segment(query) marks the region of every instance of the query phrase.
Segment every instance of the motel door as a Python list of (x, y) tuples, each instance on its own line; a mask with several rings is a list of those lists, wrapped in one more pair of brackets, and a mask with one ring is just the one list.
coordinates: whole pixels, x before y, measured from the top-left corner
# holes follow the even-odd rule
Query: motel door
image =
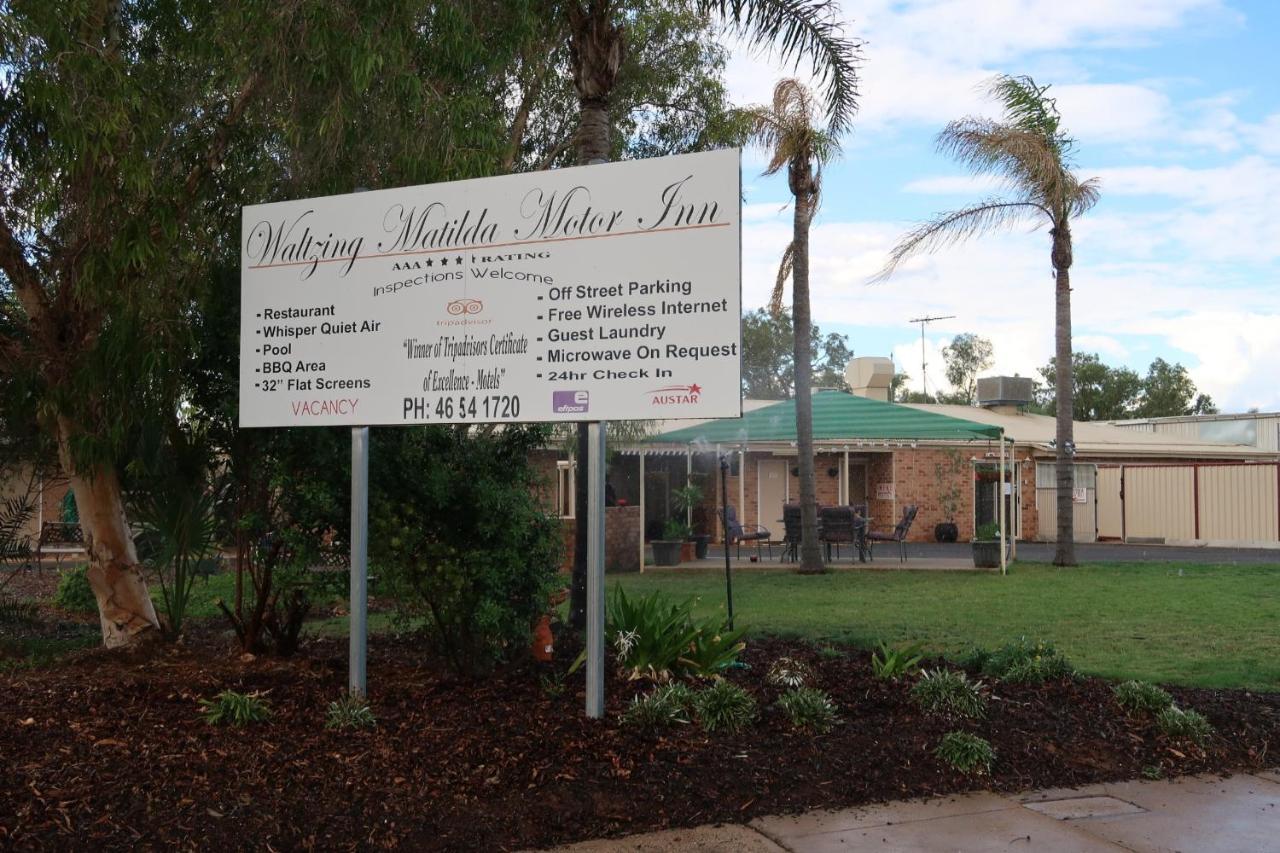
[(756, 523), (768, 529), (776, 540), (782, 540), (782, 530), (783, 506), (787, 499), (788, 477), (788, 462), (784, 459), (760, 459), (758, 463), (758, 514)]

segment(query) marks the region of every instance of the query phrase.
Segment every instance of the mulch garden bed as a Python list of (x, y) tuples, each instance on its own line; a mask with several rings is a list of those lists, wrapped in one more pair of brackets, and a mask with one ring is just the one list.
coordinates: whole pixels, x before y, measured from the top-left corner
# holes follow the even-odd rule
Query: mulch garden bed
[[(292, 660), (240, 659), (213, 640), (128, 653), (84, 652), (53, 668), (0, 674), (0, 847), (22, 849), (183, 848), (220, 849), (373, 848), (508, 850), (711, 822), (741, 822), (759, 815), (987, 788), (1007, 791), (1133, 778), (1157, 766), (1165, 775), (1250, 768), (1278, 763), (1270, 745), (1280, 737), (1280, 694), (1174, 689), (1178, 704), (1204, 712), (1217, 730), (1206, 749), (1164, 739), (1150, 722), (1131, 719), (1115, 704), (1109, 683), (1094, 679), (1065, 680), (1038, 686), (991, 684), (988, 718), (960, 724), (922, 714), (908, 698), (909, 683), (876, 680), (864, 651), (831, 657), (802, 642), (769, 639), (752, 642), (743, 658), (751, 667), (728, 674), (760, 700), (761, 717), (740, 735), (706, 734), (691, 724), (662, 737), (646, 736), (618, 722), (626, 702), (646, 686), (611, 680), (605, 721), (583, 719), (582, 674), (557, 682), (574, 650), (561, 647), (556, 667), (516, 666), (478, 682), (457, 681), (426, 661), (422, 644), (376, 638), (368, 668), (376, 729), (352, 732), (325, 730), (325, 709), (346, 684), (345, 642), (314, 641)], [(805, 661), (837, 704), (843, 721), (827, 735), (795, 734), (773, 703), (779, 692), (763, 682), (770, 663), (782, 654)], [(268, 721), (240, 729), (210, 727), (199, 716), (198, 700), (228, 689), (263, 692), (274, 713)], [(932, 755), (940, 736), (957, 727), (989, 738), (997, 754), (991, 777), (968, 777), (948, 768)]]

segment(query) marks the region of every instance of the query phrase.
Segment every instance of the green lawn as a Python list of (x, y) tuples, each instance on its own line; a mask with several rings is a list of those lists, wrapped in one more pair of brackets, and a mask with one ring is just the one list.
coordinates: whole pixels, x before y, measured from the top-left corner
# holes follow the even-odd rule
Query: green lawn
[[(976, 645), (994, 646), (1023, 635), (1051, 640), (1084, 672), (1115, 678), (1137, 678), (1171, 684), (1280, 690), (1280, 565), (1097, 564), (1065, 570), (1046, 565), (1018, 563), (1007, 577), (983, 573), (912, 571), (848, 571), (818, 576), (801, 576), (785, 571), (744, 571), (733, 576), (737, 623), (753, 632), (839, 640), (867, 646), (881, 639), (894, 643), (919, 640), (934, 652), (956, 655)], [(707, 614), (724, 605), (724, 576), (715, 572), (679, 573), (665, 571), (610, 577), (610, 585), (621, 584), (630, 594), (659, 589), (675, 597), (699, 596), (699, 610)]]

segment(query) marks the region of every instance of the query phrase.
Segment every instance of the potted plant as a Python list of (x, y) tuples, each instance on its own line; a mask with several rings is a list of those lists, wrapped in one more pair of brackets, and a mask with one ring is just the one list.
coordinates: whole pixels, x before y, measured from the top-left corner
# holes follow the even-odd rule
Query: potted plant
[(689, 535), (689, 526), (676, 520), (671, 520), (665, 525), (661, 539), (656, 539), (651, 542), (655, 566), (677, 566), (685, 559), (685, 548), (690, 551), (690, 560), (693, 549), (693, 543), (686, 541)]
[(961, 475), (964, 465), (963, 458), (957, 450), (948, 451), (946, 461), (934, 464), (935, 481), (939, 504), (944, 520), (936, 525), (934, 529), (935, 540), (939, 542), (957, 542), (959, 532), (955, 519), (960, 503), (962, 480)]
[(672, 492), (672, 502), (677, 511), (685, 513), (690, 511), (696, 523), (696, 531), (691, 533), (688, 538), (694, 545), (694, 553), (691, 559), (706, 559), (710, 536), (705, 530), (705, 514), (701, 503), (702, 499), (702, 490), (697, 486), (690, 483), (683, 487)]
[(986, 523), (977, 528), (972, 544), (974, 566), (980, 568), (998, 568), (1000, 564), (1000, 533), (998, 525), (994, 523)]

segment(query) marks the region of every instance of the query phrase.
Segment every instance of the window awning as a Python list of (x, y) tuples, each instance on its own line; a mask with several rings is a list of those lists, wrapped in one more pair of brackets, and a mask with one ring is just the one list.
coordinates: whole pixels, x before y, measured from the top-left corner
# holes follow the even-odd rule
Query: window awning
[[(1000, 427), (933, 413), (837, 391), (820, 391), (813, 396), (813, 439), (818, 440), (975, 440), (998, 439), (1002, 433)], [(797, 439), (794, 400), (787, 400), (749, 412), (740, 418), (714, 420), (656, 435), (646, 441), (655, 444), (678, 444), (683, 443), (735, 445), (754, 442), (793, 442)]]

